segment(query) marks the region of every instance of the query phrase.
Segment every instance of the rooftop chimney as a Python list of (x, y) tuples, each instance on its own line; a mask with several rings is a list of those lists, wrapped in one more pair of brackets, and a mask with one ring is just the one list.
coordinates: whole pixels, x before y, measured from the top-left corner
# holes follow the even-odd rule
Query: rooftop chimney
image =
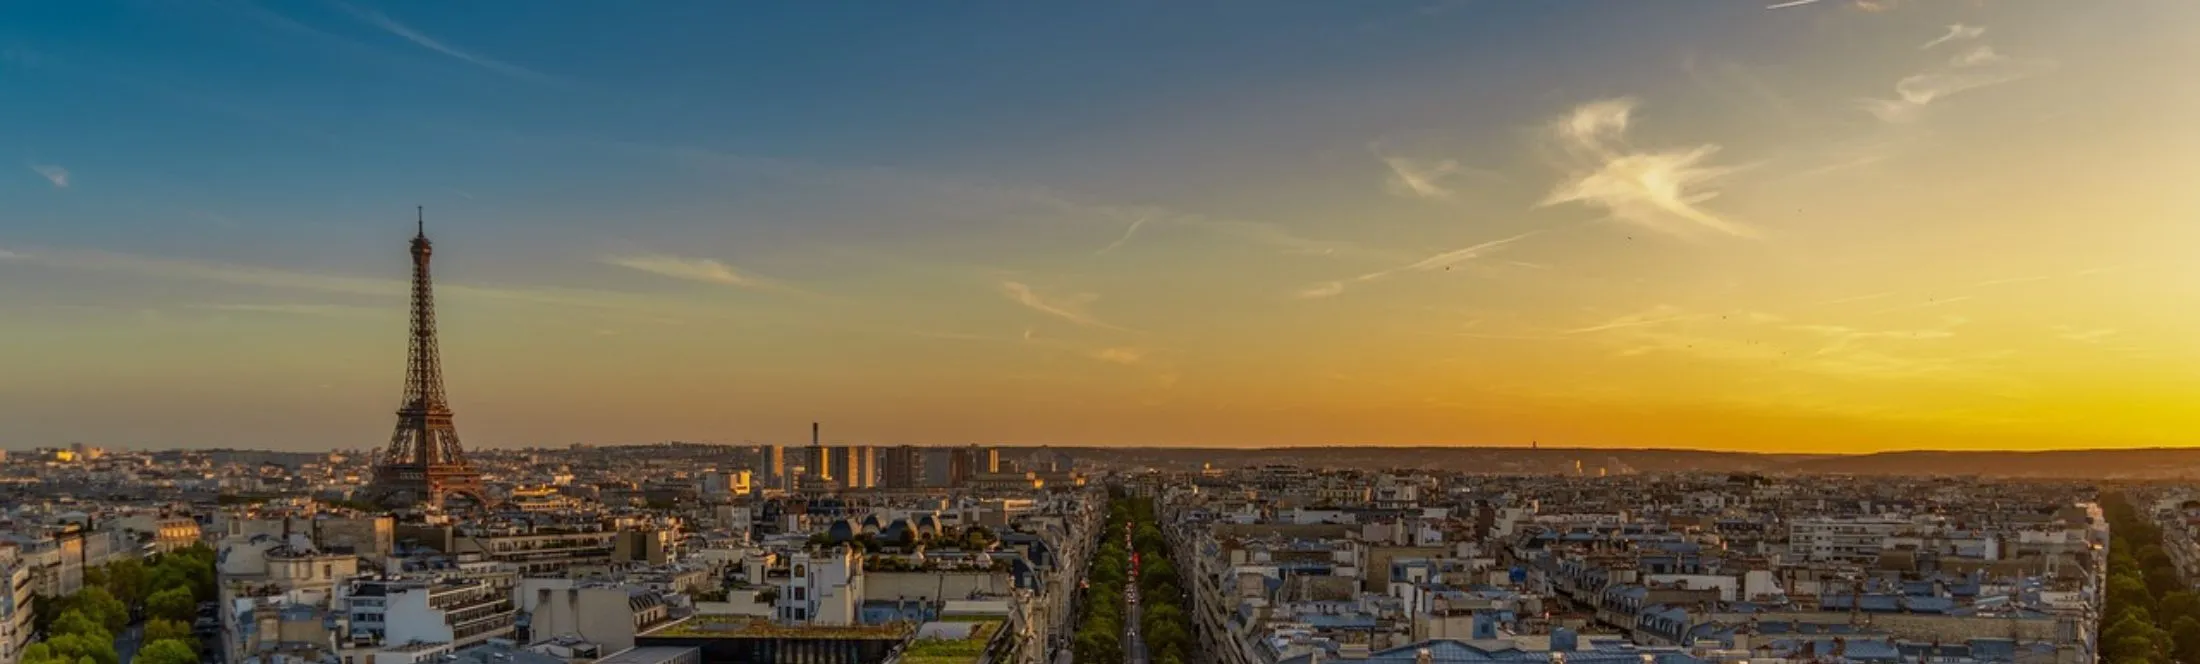
[(819, 423), (813, 421), (812, 426), (812, 447), (821, 445), (819, 433)]

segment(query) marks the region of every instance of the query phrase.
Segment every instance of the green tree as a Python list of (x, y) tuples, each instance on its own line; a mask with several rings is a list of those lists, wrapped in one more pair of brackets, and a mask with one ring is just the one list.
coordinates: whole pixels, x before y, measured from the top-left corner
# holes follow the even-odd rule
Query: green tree
[(50, 647), (54, 655), (65, 661), (74, 662), (88, 657), (96, 664), (119, 664), (119, 659), (112, 638), (105, 635), (65, 634), (49, 638), (45, 643)]
[(1153, 656), (1154, 662), (1176, 662), (1181, 664), (1185, 658), (1184, 654), (1185, 649), (1176, 644), (1172, 644), (1156, 649), (1149, 644), (1149, 651), (1157, 654)]
[(1172, 564), (1166, 558), (1154, 557), (1144, 561), (1140, 577), (1142, 590), (1152, 595), (1173, 598), (1177, 587), (1177, 573)]
[(2143, 573), (2146, 583), (2154, 597), (2164, 597), (2186, 587), (2174, 567), (2150, 567), (2145, 569)]
[(176, 587), (189, 588), (196, 601), (210, 601), (216, 598), (214, 559), (213, 551), (202, 544), (164, 554), (152, 569), (150, 583), (146, 585), (148, 594)]
[(2155, 658), (2160, 654), (2162, 637), (2158, 629), (2151, 623), (2134, 615), (2125, 617), (2101, 632), (2100, 640), (2104, 649), (2103, 653), (2111, 662), (2144, 662)]
[[(2179, 591), (2169, 593), (2161, 598), (2157, 603), (2154, 615), (2159, 618), (2159, 622), (2174, 625), (2180, 618), (2191, 617), (2200, 620), (2200, 593), (2189, 591)], [(2195, 660), (2195, 664), (2200, 664), (2200, 660)]]
[(147, 611), (149, 615), (172, 620), (189, 621), (196, 615), (197, 602), (189, 588), (177, 587), (156, 592), (146, 601)]
[(998, 539), (990, 530), (980, 526), (972, 526), (964, 531), (961, 544), (964, 548), (972, 550), (981, 550), (986, 549)]
[(104, 588), (96, 587), (89, 587), (81, 590), (71, 600), (71, 606), (104, 625), (109, 634), (118, 633), (130, 622), (130, 609)]
[(51, 645), (42, 642), (30, 644), (19, 655), (19, 664), (71, 664), (71, 660), (55, 653)]
[(108, 585), (108, 566), (94, 566), (84, 568), (82, 582), (86, 587), (95, 586), (104, 587)]
[(198, 664), (199, 657), (190, 643), (182, 640), (170, 639), (151, 642), (142, 648), (133, 659), (133, 664)]
[(144, 599), (149, 590), (148, 584), (151, 580), (149, 568), (141, 561), (136, 559), (125, 559), (106, 565), (105, 582), (101, 585), (127, 606), (135, 606)]
[(1157, 649), (1181, 648), (1189, 642), (1190, 636), (1184, 627), (1184, 623), (1176, 622), (1158, 623), (1149, 621), (1144, 627), (1144, 636), (1150, 647)]
[(2190, 615), (2178, 617), (2170, 629), (2175, 657), (2177, 661), (2191, 663), (2200, 662), (2200, 619)]
[(1136, 530), (1133, 537), (1134, 546), (1145, 556), (1152, 557), (1164, 555), (1165, 548), (1165, 541), (1162, 534), (1154, 524), (1147, 522), (1140, 525)]
[(1125, 579), (1125, 572), (1122, 565), (1117, 558), (1103, 556), (1094, 562), (1092, 567), (1088, 574), (1088, 582), (1094, 585), (1112, 585), (1122, 583)]
[(2155, 641), (2149, 636), (2131, 636), (2108, 643), (2106, 659), (2115, 664), (2143, 664), (2155, 660)]
[(69, 608), (71, 603), (70, 598), (41, 595), (34, 595), (32, 607), (34, 619), (33, 624), (34, 632), (41, 634), (50, 634), (52, 626), (58, 616)]
[(2128, 573), (2113, 573), (2109, 581), (2107, 595), (2109, 603), (2124, 603), (2141, 607), (2151, 604), (2152, 596), (2146, 581), (2137, 575)]
[(104, 639), (112, 638), (112, 633), (100, 619), (90, 617), (79, 609), (70, 609), (57, 618), (51, 628), (50, 635), (68, 635), (72, 634), (94, 636)]
[(1078, 664), (1119, 664), (1124, 661), (1124, 654), (1119, 634), (1102, 632), (1095, 630), (1082, 630), (1076, 636), (1072, 645), (1073, 656)]
[(197, 641), (193, 633), (191, 624), (183, 621), (159, 618), (152, 618), (147, 621), (144, 627), (143, 639), (148, 643), (157, 641), (173, 639), (182, 640), (195, 645)]

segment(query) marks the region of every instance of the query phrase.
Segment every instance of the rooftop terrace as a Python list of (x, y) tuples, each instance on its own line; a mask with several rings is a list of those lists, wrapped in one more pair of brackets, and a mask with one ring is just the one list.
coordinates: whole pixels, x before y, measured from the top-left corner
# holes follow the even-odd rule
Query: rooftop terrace
[(903, 652), (898, 662), (902, 664), (975, 664), (982, 660), (990, 642), (1003, 623), (997, 618), (990, 619), (927, 624)]

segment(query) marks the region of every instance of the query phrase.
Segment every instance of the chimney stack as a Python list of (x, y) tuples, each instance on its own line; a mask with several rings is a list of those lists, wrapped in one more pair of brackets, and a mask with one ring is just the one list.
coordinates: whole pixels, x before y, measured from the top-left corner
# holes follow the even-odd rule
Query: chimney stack
[(812, 432), (812, 445), (817, 446), (821, 444), (819, 432), (820, 428), (819, 423), (813, 421)]

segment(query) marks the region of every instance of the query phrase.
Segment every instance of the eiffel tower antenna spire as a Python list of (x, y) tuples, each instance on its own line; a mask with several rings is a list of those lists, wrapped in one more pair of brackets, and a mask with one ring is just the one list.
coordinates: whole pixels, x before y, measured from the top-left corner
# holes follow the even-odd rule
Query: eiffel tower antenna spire
[(425, 238), (424, 227), (424, 206), (416, 206), (416, 237)]

